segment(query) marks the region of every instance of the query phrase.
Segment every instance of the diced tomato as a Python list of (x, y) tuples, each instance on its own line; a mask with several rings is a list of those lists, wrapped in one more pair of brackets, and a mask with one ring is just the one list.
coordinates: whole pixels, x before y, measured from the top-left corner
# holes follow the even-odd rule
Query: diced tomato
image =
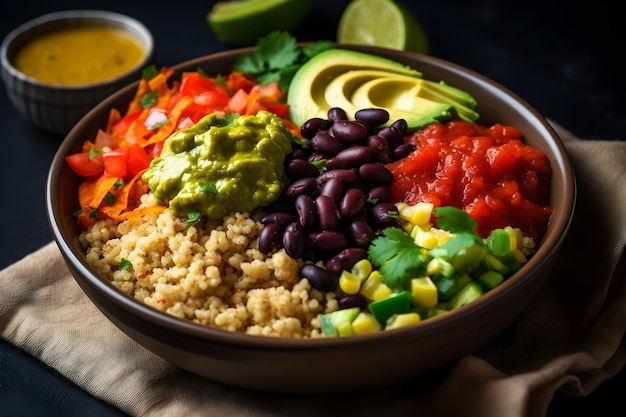
[(102, 174), (104, 167), (102, 154), (93, 155), (90, 159), (90, 154), (89, 150), (84, 152), (76, 153), (66, 156), (66, 160), (71, 168), (79, 175), (86, 177), (96, 176)]
[(217, 82), (214, 78), (205, 77), (196, 72), (191, 73), (186, 73), (182, 79), (181, 83), (180, 92), (181, 96), (187, 96), (194, 97), (203, 93), (212, 91), (224, 95), (228, 95), (225, 87)]
[(112, 127), (112, 134), (117, 137), (123, 137), (124, 135), (129, 129), (131, 125), (139, 116), (143, 112), (138, 111), (127, 115), (124, 117)]
[(230, 96), (224, 93), (213, 91), (208, 91), (201, 93), (194, 98), (194, 103), (207, 107), (214, 110), (222, 110), (227, 105), (230, 100)]
[(243, 89), (238, 89), (233, 95), (230, 99), (228, 104), (226, 107), (226, 111), (232, 113), (245, 114), (246, 110), (248, 104), (249, 96)]
[(147, 168), (151, 162), (152, 158), (141, 146), (137, 144), (133, 144), (128, 148), (127, 155), (127, 162), (126, 160), (127, 169), (132, 176), (134, 176), (141, 171)]
[(152, 159), (159, 157), (163, 148), (165, 142), (161, 141), (156, 143), (155, 143), (146, 149), (146, 150), (151, 158)]
[(104, 172), (105, 176), (110, 177), (114, 177), (121, 178), (125, 177), (128, 173), (126, 162), (127, 160), (127, 148), (117, 148), (111, 151), (103, 153), (104, 165)]
[(284, 119), (288, 119), (289, 117), (289, 107), (287, 103), (281, 103), (277, 104), (265, 104), (266, 109)]
[(280, 90), (278, 82), (272, 82), (264, 85), (258, 84), (253, 87), (254, 90), (258, 90), (259, 94), (259, 100), (264, 104), (279, 103), (285, 93), (281, 90)]
[(226, 79), (226, 83), (227, 87), (230, 92), (235, 92), (240, 89), (242, 89), (246, 92), (249, 93), (256, 84), (251, 80), (247, 77), (241, 73), (237, 72), (231, 72)]

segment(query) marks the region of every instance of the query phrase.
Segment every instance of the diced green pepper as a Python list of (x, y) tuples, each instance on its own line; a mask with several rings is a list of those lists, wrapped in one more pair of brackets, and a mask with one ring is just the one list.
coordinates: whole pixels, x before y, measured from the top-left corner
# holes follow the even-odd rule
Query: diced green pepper
[(494, 229), (491, 233), (486, 239), (486, 243), (489, 248), (491, 252), (497, 255), (503, 254), (511, 252), (511, 234), (507, 230), (503, 229)]
[(379, 323), (386, 323), (387, 319), (393, 315), (396, 314), (408, 313), (410, 311), (411, 301), (411, 295), (410, 291), (401, 291), (403, 292), (392, 293), (389, 297), (369, 303), (369, 308), (373, 315), (375, 316)]

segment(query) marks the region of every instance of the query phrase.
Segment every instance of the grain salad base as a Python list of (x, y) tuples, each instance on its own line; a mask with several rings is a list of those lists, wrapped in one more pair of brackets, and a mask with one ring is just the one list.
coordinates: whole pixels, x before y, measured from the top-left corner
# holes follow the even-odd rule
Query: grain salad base
[[(112, 220), (100, 220), (79, 236), (89, 262), (123, 292), (160, 311), (210, 327), (256, 335), (299, 338), (322, 337), (318, 318), (321, 314), (336, 310), (338, 306), (335, 293), (323, 293), (311, 287), (307, 279), (300, 279), (298, 272), (304, 261), (291, 258), (282, 249), (267, 256), (258, 250), (258, 238), (263, 226), (260, 222), (261, 213), (233, 213), (222, 220), (202, 222), (187, 228), (187, 219), (175, 217), (167, 209), (160, 213), (126, 220), (116, 225)], [(142, 206), (156, 205), (151, 193), (142, 196)], [(129, 268), (120, 268), (120, 262), (130, 262)]]

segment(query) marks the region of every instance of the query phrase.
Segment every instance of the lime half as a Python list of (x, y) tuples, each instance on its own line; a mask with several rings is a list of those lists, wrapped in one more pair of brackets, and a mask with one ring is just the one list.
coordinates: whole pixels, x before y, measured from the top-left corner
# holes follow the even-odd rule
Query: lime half
[(207, 15), (207, 20), (215, 35), (222, 41), (229, 44), (242, 46), (255, 44), (259, 39), (276, 30), (290, 31), (297, 27), (307, 16), (311, 12), (314, 5), (314, 0), (230, 0), (216, 3)]
[(343, 12), (340, 19), (337, 36), (337, 42), (344, 43), (368, 45), (422, 53), (428, 53), (428, 41), (422, 26), (406, 9), (392, 0), (352, 0)]

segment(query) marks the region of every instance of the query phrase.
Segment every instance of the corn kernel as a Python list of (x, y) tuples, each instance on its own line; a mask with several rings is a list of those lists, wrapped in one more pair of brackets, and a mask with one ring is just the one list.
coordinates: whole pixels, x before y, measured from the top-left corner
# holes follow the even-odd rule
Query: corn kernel
[(374, 301), (385, 298), (391, 294), (392, 290), (385, 284), (381, 282), (382, 276), (378, 270), (374, 270), (367, 278), (363, 283), (361, 287), (360, 293), (364, 296), (370, 300)]
[(372, 271), (372, 266), (371, 262), (367, 259), (361, 259), (352, 266), (351, 270), (352, 274), (356, 276), (362, 281), (368, 277)]
[(409, 205), (402, 202), (395, 205), (398, 209), (400, 219), (405, 220), (415, 225), (425, 225), (430, 223), (430, 220), (434, 206), (432, 203), (419, 202), (414, 205)]
[(415, 312), (410, 312), (408, 313), (396, 314), (389, 318), (386, 323), (385, 330), (391, 330), (410, 325), (415, 324), (421, 321), (421, 318), (419, 314)]
[(381, 329), (381, 325), (371, 313), (365, 312), (360, 312), (358, 316), (354, 320), (352, 323), (352, 329), (355, 334), (363, 334), (375, 332)]
[(339, 278), (339, 286), (344, 293), (349, 294), (355, 294), (359, 292), (361, 285), (361, 279), (354, 274), (348, 271), (344, 270), (341, 274)]
[(438, 296), (437, 287), (429, 277), (420, 277), (411, 279), (411, 292), (413, 301), (422, 306), (428, 308), (436, 306), (438, 302)]

